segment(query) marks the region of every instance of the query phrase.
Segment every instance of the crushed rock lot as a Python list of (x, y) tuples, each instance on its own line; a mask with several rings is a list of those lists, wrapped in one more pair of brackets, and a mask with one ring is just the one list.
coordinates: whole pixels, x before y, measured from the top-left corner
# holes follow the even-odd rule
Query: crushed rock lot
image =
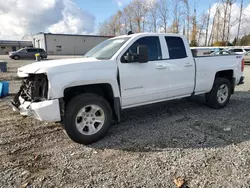
[[(190, 100), (184, 99), (127, 110), (122, 113), (122, 122), (113, 126), (106, 137), (100, 141), (89, 146), (80, 145), (73, 142), (65, 135), (59, 124), (42, 122), (29, 118), (25, 118), (12, 111), (4, 99), (0, 100), (0, 187), (6, 188), (11, 187), (99, 187), (147, 187), (151, 188), (156, 187), (175, 187), (173, 179), (179, 176), (185, 179), (190, 188), (246, 187), (250, 187), (250, 80), (250, 67), (245, 68), (246, 83), (238, 87), (229, 104), (225, 109), (215, 110), (205, 106), (203, 96), (196, 97)], [(26, 63), (21, 61), (17, 63), (9, 60), (9, 73), (0, 73), (1, 79), (10, 79), (10, 92), (15, 93), (18, 89), (20, 82), (15, 75), (16, 68)]]

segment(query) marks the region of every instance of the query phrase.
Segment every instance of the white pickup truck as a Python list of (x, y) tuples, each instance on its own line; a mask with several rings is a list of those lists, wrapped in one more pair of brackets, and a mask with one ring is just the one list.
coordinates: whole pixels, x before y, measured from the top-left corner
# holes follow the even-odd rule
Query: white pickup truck
[(69, 137), (75, 142), (85, 144), (90, 144), (99, 140), (105, 136), (108, 131), (113, 120), (119, 121), (121, 112), (123, 109), (180, 98), (189, 97), (193, 95), (205, 94), (207, 103), (212, 107), (218, 109), (225, 107), (234, 91), (235, 86), (244, 83), (243, 71), (244, 67), (244, 61), (241, 55), (234, 55), (199, 57), (194, 58), (185, 36), (169, 34), (139, 33), (135, 34), (116, 37), (103, 42), (89, 51), (86, 55), (81, 58), (45, 61), (37, 62), (27, 65), (18, 69), (18, 76), (23, 78), (23, 83), (19, 91), (14, 98), (11, 104), (14, 110), (18, 110), (21, 115), (29, 116), (33, 116), (39, 120), (44, 121), (61, 122)]

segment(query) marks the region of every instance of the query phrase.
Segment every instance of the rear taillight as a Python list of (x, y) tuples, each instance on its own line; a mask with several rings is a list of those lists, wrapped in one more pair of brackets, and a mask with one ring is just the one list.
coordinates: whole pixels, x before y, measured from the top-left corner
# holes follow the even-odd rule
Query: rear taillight
[(241, 70), (243, 73), (244, 70), (244, 66), (245, 64), (244, 57), (241, 62)]

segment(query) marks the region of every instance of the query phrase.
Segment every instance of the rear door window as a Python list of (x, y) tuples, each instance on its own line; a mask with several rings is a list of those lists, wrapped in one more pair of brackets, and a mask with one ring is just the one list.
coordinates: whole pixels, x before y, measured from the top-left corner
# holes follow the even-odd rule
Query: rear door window
[(165, 39), (168, 47), (169, 55), (170, 59), (179, 59), (186, 58), (187, 56), (186, 49), (183, 41), (182, 38), (173, 36), (169, 36), (165, 37)]

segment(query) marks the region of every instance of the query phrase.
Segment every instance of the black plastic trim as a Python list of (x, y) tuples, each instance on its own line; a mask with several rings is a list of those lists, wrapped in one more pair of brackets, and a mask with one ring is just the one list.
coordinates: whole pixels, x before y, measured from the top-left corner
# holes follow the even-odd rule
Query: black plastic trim
[(60, 110), (61, 122), (64, 120), (65, 112), (65, 102), (63, 98), (59, 98), (58, 101), (59, 99), (59, 106)]
[(117, 118), (116, 119), (119, 123), (121, 120), (121, 107), (120, 98), (119, 97), (115, 97), (114, 100), (114, 111)]
[(240, 79), (239, 83), (237, 84), (240, 85), (244, 84), (244, 79), (245, 79), (243, 75)]
[(231, 94), (234, 94), (235, 90), (236, 80), (237, 79), (233, 77), (232, 82), (232, 90)]

